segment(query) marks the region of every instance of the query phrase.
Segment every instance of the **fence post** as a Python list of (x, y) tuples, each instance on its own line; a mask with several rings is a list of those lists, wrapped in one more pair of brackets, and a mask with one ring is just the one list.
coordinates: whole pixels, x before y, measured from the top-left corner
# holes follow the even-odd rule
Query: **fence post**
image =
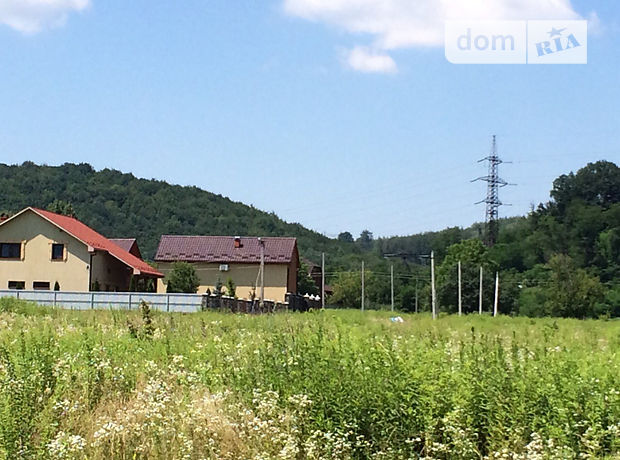
[(133, 294), (129, 293), (129, 309), (131, 312), (132, 308), (132, 295)]
[(170, 310), (170, 294), (166, 294), (166, 307), (168, 313)]
[(53, 300), (53, 306), (56, 307), (57, 303), (57, 293), (58, 292), (54, 291)]
[(93, 293), (95, 292), (91, 293), (91, 309), (94, 309), (95, 304), (94, 299), (95, 301), (95, 293)]

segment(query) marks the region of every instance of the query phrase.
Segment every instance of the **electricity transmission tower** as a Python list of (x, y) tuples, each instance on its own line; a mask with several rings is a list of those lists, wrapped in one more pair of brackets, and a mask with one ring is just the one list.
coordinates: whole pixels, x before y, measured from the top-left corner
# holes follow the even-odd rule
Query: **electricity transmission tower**
[(499, 188), (508, 185), (514, 185), (507, 182), (499, 177), (499, 165), (505, 162), (498, 157), (497, 148), (496, 136), (493, 134), (491, 152), (489, 156), (480, 160), (478, 162), (488, 161), (488, 175), (472, 180), (472, 182), (479, 181), (484, 181), (488, 183), (487, 190), (487, 198), (475, 204), (486, 203), (486, 229), (485, 242), (490, 247), (496, 243), (498, 234), (498, 219), (499, 215), (498, 211), (499, 207), (504, 205), (499, 198)]

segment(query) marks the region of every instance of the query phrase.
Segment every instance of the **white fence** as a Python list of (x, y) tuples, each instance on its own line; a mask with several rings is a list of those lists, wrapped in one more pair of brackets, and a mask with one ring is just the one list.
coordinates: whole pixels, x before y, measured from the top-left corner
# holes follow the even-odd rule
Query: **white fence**
[(120, 292), (83, 292), (49, 291), (5, 290), (0, 290), (0, 297), (11, 297), (34, 302), (41, 305), (77, 310), (100, 309), (124, 309), (129, 310), (138, 309), (142, 300), (148, 302), (153, 310), (169, 312), (195, 312), (201, 310), (202, 296), (195, 294), (162, 294), (134, 292), (130, 293)]

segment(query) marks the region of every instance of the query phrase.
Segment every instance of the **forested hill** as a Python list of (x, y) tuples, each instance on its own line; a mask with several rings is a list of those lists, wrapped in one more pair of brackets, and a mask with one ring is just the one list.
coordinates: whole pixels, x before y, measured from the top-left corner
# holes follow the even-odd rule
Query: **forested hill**
[(40, 166), (28, 161), (20, 165), (0, 165), (0, 212), (14, 213), (28, 206), (48, 208), (55, 203), (71, 204), (76, 217), (106, 236), (118, 238), (137, 238), (143, 254), (148, 259), (153, 258), (160, 236), (164, 234), (205, 235), (293, 236), (298, 238), (300, 251), (303, 257), (318, 263), (322, 252), (326, 252), (326, 260), (330, 271), (357, 269), (363, 259), (369, 268), (385, 266), (388, 262), (383, 258), (383, 254), (400, 252), (426, 254), (433, 249), (440, 260), (447, 247), (464, 239), (479, 237), (483, 228), (478, 224), (466, 229), (454, 228), (404, 237), (374, 239), (371, 232), (365, 231), (357, 238), (344, 230), (337, 240), (329, 238), (295, 223), (287, 223), (277, 216), (195, 187), (172, 185), (163, 181), (140, 179), (130, 174), (108, 169), (97, 171), (87, 164), (65, 164), (61, 166)]
[(137, 237), (145, 258), (153, 258), (161, 234), (296, 236), (305, 256), (316, 260), (321, 251), (339, 254), (347, 244), (326, 237), (297, 224), (285, 222), (277, 216), (195, 187), (171, 185), (163, 181), (140, 179), (132, 175), (109, 169), (96, 171), (88, 164), (66, 164), (57, 167), (36, 165), (30, 162), (26, 162), (21, 165), (0, 165), (0, 211), (14, 213), (28, 206), (46, 208), (58, 200), (71, 204), (78, 218), (107, 237)]
[[(620, 316), (620, 168), (612, 162), (599, 161), (556, 179), (551, 188), (550, 199), (526, 216), (500, 220), (498, 243), (490, 249), (480, 242), (485, 227), (477, 223), (468, 228), (452, 228), (410, 236), (375, 239), (370, 231), (365, 231), (357, 238), (344, 230), (336, 239), (328, 238), (299, 224), (287, 223), (276, 216), (195, 187), (171, 185), (163, 181), (139, 179), (132, 175), (109, 169), (96, 171), (88, 164), (66, 164), (58, 167), (40, 166), (27, 162), (17, 166), (0, 165), (0, 212), (14, 213), (28, 206), (47, 208), (56, 212), (71, 213), (107, 237), (137, 237), (147, 260), (153, 256), (161, 234), (296, 236), (303, 257), (319, 263), (321, 251), (326, 253), (327, 281), (333, 288), (332, 303), (348, 307), (360, 306), (360, 266), (363, 259), (366, 269), (365, 282), (368, 305), (385, 305), (390, 303), (390, 264), (395, 268), (395, 299), (404, 311), (417, 308), (427, 311), (431, 302), (427, 268), (419, 256), (435, 251), (438, 301), (442, 311), (456, 311), (456, 275), (458, 261), (463, 267), (463, 297), (465, 312), (477, 311), (480, 267), (488, 274), (501, 272), (500, 312), (514, 314), (588, 317), (605, 315)], [(493, 275), (484, 280), (484, 305), (493, 303)], [(301, 291), (309, 292), (316, 287), (305, 277), (300, 277)]]
[[(328, 283), (334, 288), (334, 301), (344, 306), (359, 305), (359, 270), (363, 259), (369, 272), (366, 279), (368, 301), (377, 305), (390, 303), (389, 274), (392, 263), (397, 274), (395, 294), (402, 309), (412, 309), (419, 280), (424, 281), (429, 271), (418, 256), (434, 251), (438, 270), (438, 294), (443, 310), (452, 311), (456, 304), (453, 283), (457, 260), (464, 265), (464, 297), (477, 305), (478, 267), (484, 264), (486, 273), (501, 272), (503, 281), (499, 310), (505, 313), (546, 314), (583, 317), (604, 314), (620, 316), (620, 168), (612, 162), (599, 161), (556, 179), (551, 187), (550, 201), (541, 205), (527, 216), (500, 220), (498, 243), (492, 248), (485, 248), (479, 240), (483, 235), (483, 225), (475, 224), (468, 228), (453, 228), (409, 236), (375, 239), (370, 231), (365, 231), (357, 238), (344, 230), (337, 239), (331, 239), (298, 224), (285, 222), (277, 216), (195, 187), (172, 185), (162, 181), (142, 179), (110, 169), (96, 171), (88, 164), (66, 164), (56, 167), (35, 165), (29, 161), (18, 166), (0, 165), (0, 212), (14, 213), (30, 205), (65, 212), (69, 202), (77, 218), (109, 237), (137, 237), (145, 258), (152, 259), (161, 234), (297, 236), (302, 257), (319, 263), (321, 251), (326, 253)], [(420, 292), (420, 308), (428, 308), (430, 292), (427, 284)], [(490, 276), (485, 291), (488, 305), (493, 292), (492, 280)], [(581, 298), (579, 310), (575, 309), (575, 298)]]

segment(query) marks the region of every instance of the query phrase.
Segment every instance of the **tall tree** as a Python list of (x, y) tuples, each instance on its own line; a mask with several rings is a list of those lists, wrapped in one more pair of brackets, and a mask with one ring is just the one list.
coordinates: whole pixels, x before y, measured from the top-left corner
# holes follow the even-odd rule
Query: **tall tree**
[(357, 241), (357, 242), (359, 246), (362, 250), (367, 251), (371, 250), (373, 248), (374, 238), (373, 233), (368, 230), (363, 230), (360, 235)]
[(337, 238), (340, 241), (348, 243), (353, 243), (354, 241), (354, 239), (351, 233), (347, 231), (340, 233)]
[(551, 196), (555, 203), (563, 213), (567, 205), (574, 200), (578, 199), (587, 204), (607, 207), (612, 204), (620, 202), (620, 189), (617, 184), (620, 184), (620, 169), (616, 164), (606, 161), (599, 161), (594, 163), (590, 163), (575, 174), (562, 175), (554, 181)]
[(547, 312), (553, 316), (583, 318), (595, 316), (595, 305), (604, 298), (604, 291), (598, 279), (588, 274), (586, 270), (578, 268), (569, 256), (558, 254), (553, 257), (549, 263), (551, 270), (551, 280), (548, 290)]

